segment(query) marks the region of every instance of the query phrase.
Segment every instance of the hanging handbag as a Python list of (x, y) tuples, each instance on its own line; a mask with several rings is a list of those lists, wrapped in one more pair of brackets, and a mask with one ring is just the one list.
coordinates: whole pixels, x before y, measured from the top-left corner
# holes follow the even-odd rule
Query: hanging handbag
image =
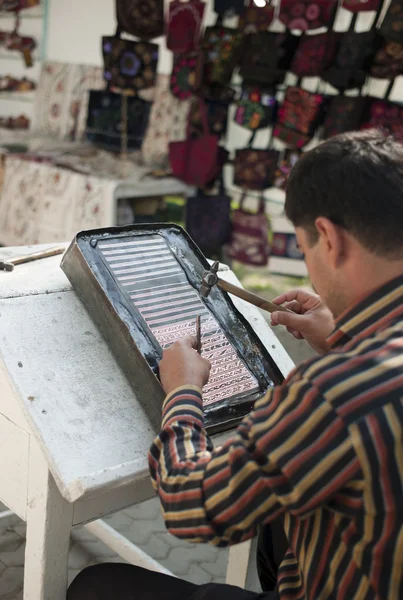
[(139, 90), (155, 86), (159, 51), (159, 45), (143, 41), (135, 42), (120, 38), (118, 31), (116, 36), (106, 36), (102, 38), (102, 47), (104, 62), (104, 77), (109, 87), (114, 87), (122, 90), (127, 89)]
[(116, 0), (116, 11), (118, 24), (120, 29), (132, 35), (145, 40), (149, 40), (163, 35), (164, 31), (164, 4), (163, 0)]
[(289, 147), (299, 149), (306, 145), (312, 138), (323, 117), (324, 97), (322, 94), (312, 93), (297, 87), (288, 87), (286, 90), (284, 101), (279, 110), (277, 124), (274, 126), (273, 135), (284, 143)]
[(331, 64), (336, 54), (341, 34), (331, 31), (326, 33), (313, 35), (302, 35), (301, 39), (291, 64), (290, 71), (299, 77), (320, 77), (325, 69)]
[(170, 82), (170, 88), (173, 95), (181, 100), (186, 100), (192, 96), (200, 86), (201, 82), (201, 53), (194, 52), (192, 53), (178, 54), (174, 55), (174, 62)]
[(86, 138), (93, 143), (109, 150), (120, 150), (122, 144), (123, 126), (122, 103), (127, 100), (127, 148), (132, 150), (141, 148), (142, 142), (146, 132), (148, 124), (151, 104), (137, 97), (131, 96), (125, 98), (120, 94), (116, 94), (110, 91), (90, 90), (86, 131)]
[(187, 199), (186, 218), (186, 230), (191, 237), (207, 257), (212, 254), (230, 241), (231, 233), (231, 220), (230, 216), (231, 206), (231, 198), (225, 192), (223, 182), (221, 177), (220, 182), (220, 189), (218, 195), (208, 195), (199, 189), (196, 196)]
[(338, 0), (281, 0), (279, 16), (280, 21), (290, 30), (294, 29), (302, 31), (312, 30), (323, 27), (328, 27), (334, 18), (338, 4)]
[(285, 190), (288, 178), (291, 171), (302, 155), (302, 152), (299, 150), (295, 150), (287, 149), (281, 153), (281, 157), (278, 163), (277, 170), (276, 168), (273, 184), (277, 189)]
[(251, 147), (254, 139), (255, 133), (253, 133), (249, 143), (249, 147), (242, 149), (236, 151), (234, 163), (234, 184), (240, 187), (248, 189), (261, 191), (272, 186), (273, 181), (279, 157), (279, 152), (275, 150), (271, 149), (271, 138), (267, 149), (255, 149)]
[(229, 105), (226, 103), (211, 101), (205, 101), (204, 105), (201, 101), (192, 102), (192, 106), (190, 112), (190, 129), (192, 137), (199, 137), (204, 135), (204, 130), (202, 108), (204, 106), (207, 112), (209, 132), (218, 136), (219, 137), (226, 135), (227, 131)]
[(187, 53), (197, 50), (199, 46), (201, 27), (205, 9), (205, 3), (200, 0), (188, 0), (186, 3), (179, 0), (175, 0), (169, 3), (169, 8), (166, 32), (166, 40), (167, 48), (176, 53)]
[(246, 194), (243, 194), (240, 203), (240, 208), (234, 211), (232, 221), (232, 232), (231, 241), (228, 247), (228, 256), (232, 259), (251, 266), (266, 266), (268, 262), (270, 253), (270, 246), (269, 242), (270, 226), (268, 218), (265, 212), (265, 202), (262, 194), (259, 201), (259, 208), (257, 213), (252, 213), (245, 210), (244, 205)]
[(243, 14), (240, 18), (238, 27), (246, 34), (255, 33), (259, 31), (266, 31), (270, 26), (274, 19), (275, 13), (275, 8), (271, 4), (270, 0), (263, 7), (259, 7), (254, 4), (253, 0), (251, 0), (248, 7), (245, 10)]
[(243, 37), (242, 33), (235, 29), (224, 27), (220, 25), (209, 27), (206, 28), (203, 40), (204, 64), (204, 74), (203, 79), (206, 84), (219, 83), (223, 85), (229, 84), (232, 78), (233, 72), (235, 67), (238, 63), (240, 55), (242, 49)]
[(343, 0), (342, 7), (352, 12), (358, 12), (377, 11), (384, 0)]
[(277, 111), (276, 89), (272, 87), (266, 89), (259, 87), (244, 86), (242, 90), (241, 96), (237, 103), (237, 107), (234, 120), (237, 124), (253, 131), (264, 128), (275, 122)]
[(206, 107), (200, 99), (200, 109), (203, 121), (204, 135), (195, 139), (191, 138), (190, 123), (190, 118), (188, 122), (187, 136), (186, 140), (177, 142), (171, 142), (169, 145), (169, 157), (173, 175), (188, 184), (202, 187), (216, 179), (222, 167), (220, 163), (219, 144), (219, 139), (217, 135), (210, 135)]
[(334, 58), (333, 64), (322, 73), (322, 78), (336, 88), (342, 91), (354, 88), (361, 88), (364, 84), (368, 76), (371, 64), (376, 52), (379, 48), (381, 43), (381, 37), (378, 33), (376, 27), (382, 5), (380, 5), (372, 27), (369, 31), (359, 33), (355, 31), (355, 25), (358, 17), (358, 13), (354, 14), (351, 20), (349, 30), (341, 35), (341, 39), (338, 50)]
[(275, 85), (283, 82), (290, 65), (299, 42), (299, 37), (286, 33), (259, 32), (254, 34), (246, 36), (240, 69), (240, 74), (243, 78), (245, 83), (253, 83), (265, 85)]
[(298, 245), (296, 235), (292, 233), (274, 232), (273, 235), (271, 250), (271, 256), (281, 258), (287, 258), (295, 260), (303, 260), (304, 256), (298, 248)]
[(388, 10), (382, 23), (380, 28), (380, 32), (387, 40), (391, 40), (399, 43), (403, 43), (403, 0), (391, 0)]
[(369, 97), (367, 100), (366, 110), (362, 119), (361, 129), (382, 129), (387, 135), (391, 135), (403, 142), (403, 106), (388, 100), (393, 88), (394, 82), (392, 81), (389, 85), (387, 90), (383, 99)]
[(387, 40), (383, 40), (382, 46), (376, 53), (371, 66), (370, 73), (372, 77), (392, 80), (394, 79), (403, 72), (403, 43)]
[(221, 16), (225, 16), (235, 14), (242, 15), (245, 9), (245, 5), (244, 0), (214, 0), (214, 12)]
[(338, 134), (359, 129), (363, 113), (367, 102), (367, 98), (362, 96), (352, 97), (350, 96), (338, 95), (331, 98), (327, 107), (323, 131), (323, 138), (327, 139)]

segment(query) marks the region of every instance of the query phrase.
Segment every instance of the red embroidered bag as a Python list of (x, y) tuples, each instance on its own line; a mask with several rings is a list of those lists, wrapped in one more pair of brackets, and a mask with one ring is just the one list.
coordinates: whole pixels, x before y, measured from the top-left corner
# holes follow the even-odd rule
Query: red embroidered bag
[(309, 142), (320, 122), (323, 114), (324, 102), (324, 95), (312, 93), (297, 87), (288, 87), (285, 94), (285, 99), (279, 111), (278, 121), (274, 128), (273, 135), (282, 141), (288, 146), (294, 148), (301, 148)]
[(361, 129), (371, 129), (376, 128), (383, 129), (387, 134), (395, 136), (399, 140), (403, 141), (403, 107), (400, 105), (384, 99), (372, 98), (368, 99), (369, 104), (368, 109), (361, 125)]
[(323, 72), (332, 62), (336, 54), (341, 35), (335, 32), (331, 31), (326, 33), (313, 35), (302, 35), (301, 39), (291, 64), (290, 71), (300, 77), (319, 77)]
[(216, 179), (222, 167), (222, 158), (220, 157), (219, 138), (217, 135), (210, 135), (206, 107), (200, 99), (200, 111), (203, 119), (204, 135), (194, 140), (190, 134), (190, 118), (188, 122), (187, 139), (183, 141), (169, 143), (169, 158), (173, 175), (188, 184), (202, 187)]
[(266, 266), (268, 262), (270, 253), (269, 235), (270, 233), (270, 224), (265, 212), (265, 202), (262, 195), (260, 199), (258, 213), (253, 213), (249, 212), (244, 209), (245, 194), (243, 194), (240, 203), (240, 207), (233, 212), (231, 242), (228, 248), (228, 255), (231, 259), (236, 260), (242, 263), (254, 266)]
[(205, 7), (205, 3), (200, 0), (188, 0), (186, 3), (179, 0), (175, 0), (169, 4), (169, 9), (167, 25), (166, 40), (167, 48), (176, 53), (184, 53), (191, 52), (198, 49), (199, 45), (201, 28)]
[(192, 53), (178, 54), (174, 55), (174, 61), (173, 68), (170, 80), (170, 87), (172, 94), (181, 100), (185, 100), (193, 95), (200, 85), (202, 66), (202, 55), (198, 52), (194, 52)]
[(338, 0), (281, 0), (279, 19), (289, 29), (301, 30), (302, 31), (311, 30), (323, 27), (328, 27), (331, 23), (337, 9), (338, 4)]

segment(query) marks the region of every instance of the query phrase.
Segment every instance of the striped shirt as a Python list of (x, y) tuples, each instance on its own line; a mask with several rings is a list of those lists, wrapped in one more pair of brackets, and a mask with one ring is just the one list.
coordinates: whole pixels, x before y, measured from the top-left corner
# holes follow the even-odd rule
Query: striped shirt
[(283, 385), (277, 387), (256, 403), (254, 408), (224, 445), (215, 448), (204, 430), (201, 392), (196, 388), (179, 388), (166, 397), (163, 409), (162, 430), (150, 449), (149, 462), (153, 484), (160, 497), (167, 527), (175, 536), (194, 542), (209, 542), (220, 547), (240, 542), (255, 536), (258, 526), (284, 515), (289, 547), (279, 570), (278, 589), (281, 600), (394, 600), (403, 599), (403, 277), (398, 277), (341, 315), (329, 340), (331, 351), (325, 356), (308, 360), (296, 368)]

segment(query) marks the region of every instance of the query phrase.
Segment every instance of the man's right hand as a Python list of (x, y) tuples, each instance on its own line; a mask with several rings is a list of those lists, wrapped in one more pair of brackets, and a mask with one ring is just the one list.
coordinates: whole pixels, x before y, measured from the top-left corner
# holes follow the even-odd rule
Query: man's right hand
[(320, 354), (325, 354), (329, 349), (327, 342), (327, 337), (331, 334), (335, 327), (334, 319), (330, 311), (317, 294), (303, 290), (295, 289), (297, 290), (291, 290), (279, 296), (272, 301), (276, 304), (281, 305), (291, 310), (295, 314), (284, 312), (273, 312), (271, 318), (271, 326), (284, 325), (291, 334), (298, 339), (305, 339), (311, 346), (316, 351)]

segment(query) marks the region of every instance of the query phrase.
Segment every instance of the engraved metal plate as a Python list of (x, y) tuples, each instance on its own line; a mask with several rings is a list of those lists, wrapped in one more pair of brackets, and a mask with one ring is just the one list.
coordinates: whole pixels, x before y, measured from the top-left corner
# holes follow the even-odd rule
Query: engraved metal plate
[(202, 391), (207, 429), (216, 431), (234, 426), (251, 408), (255, 400), (263, 395), (269, 387), (281, 382), (282, 376), (268, 353), (249, 325), (236, 309), (228, 296), (216, 287), (207, 299), (200, 297), (199, 290), (204, 271), (209, 268), (208, 262), (186, 233), (179, 226), (156, 224), (83, 232), (78, 234), (63, 258), (62, 267), (75, 289), (99, 327), (142, 402), (146, 405), (151, 417), (159, 424), (163, 394), (158, 379), (158, 363), (164, 349), (181, 337), (195, 334), (196, 315), (201, 317), (202, 353), (212, 364), (209, 382)]

